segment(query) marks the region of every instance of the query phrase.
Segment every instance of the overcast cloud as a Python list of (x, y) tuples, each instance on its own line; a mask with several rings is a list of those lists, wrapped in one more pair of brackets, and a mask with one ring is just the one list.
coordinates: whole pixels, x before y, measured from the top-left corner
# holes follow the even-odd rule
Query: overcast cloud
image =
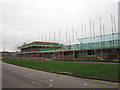
[[(1, 41), (5, 42), (5, 49), (10, 51), (14, 51), (16, 47), (24, 42), (30, 42), (36, 40), (44, 40), (46, 34), (46, 41), (52, 41), (54, 38), (54, 32), (55, 30), (56, 39), (55, 40), (56, 42), (60, 42), (65, 44), (69, 42), (73, 43), (72, 38), (72, 28), (74, 28), (74, 31), (77, 32), (77, 36), (74, 38), (77, 39), (81, 38), (82, 35), (81, 24), (82, 23), (86, 24), (86, 32), (83, 33), (83, 37), (87, 37), (90, 35), (89, 30), (90, 32), (89, 25), (89, 20), (90, 20), (94, 21), (95, 25), (95, 31), (96, 35), (100, 35), (99, 26), (99, 19), (101, 16), (102, 20), (102, 26), (104, 23), (105, 29), (105, 34), (107, 34), (111, 33), (111, 14), (115, 17), (117, 32), (118, 30), (118, 0), (33, 0), (18, 0), (20, 1), (14, 0), (5, 0), (0, 2), (0, 14), (1, 18), (0, 23), (1, 30), (0, 32), (2, 37)], [(66, 42), (65, 37), (66, 30), (67, 29), (68, 36), (71, 39)], [(58, 34), (61, 29), (62, 36), (61, 34), (61, 39), (56, 37), (58, 37), (60, 35)], [(4, 50), (1, 46), (0, 51)], [(78, 44), (77, 40), (74, 42)], [(3, 44), (2, 42), (0, 43)]]

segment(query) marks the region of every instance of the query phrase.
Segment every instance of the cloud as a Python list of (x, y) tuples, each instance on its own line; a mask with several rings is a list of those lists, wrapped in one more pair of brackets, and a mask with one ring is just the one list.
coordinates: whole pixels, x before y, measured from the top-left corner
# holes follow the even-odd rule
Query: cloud
[[(58, 36), (59, 32), (60, 27), (61, 29), (62, 35), (62, 39), (65, 39), (65, 32), (66, 28), (67, 28), (69, 32), (68, 35), (71, 39), (72, 37), (72, 28), (73, 26), (76, 32), (77, 30), (78, 38), (81, 38), (82, 32), (81, 27), (81, 23), (83, 23), (87, 25), (86, 31), (87, 35), (85, 37), (89, 36), (90, 32), (89, 31), (90, 24), (89, 26), (89, 20), (91, 20), (95, 22), (95, 29), (96, 35), (99, 35), (99, 17), (102, 17), (102, 26), (104, 23), (105, 27), (106, 33), (111, 33), (111, 25), (110, 16), (112, 13), (114, 17), (115, 15), (116, 21), (116, 28), (117, 26), (117, 18), (118, 20), (117, 12), (117, 0), (91, 0), (44, 0), (18, 0), (5, 0), (1, 2), (2, 10), (1, 8), (2, 15), (2, 22), (0, 22), (1, 23), (3, 38), (6, 42), (6, 48), (10, 48), (9, 49), (15, 45), (16, 44), (22, 43), (26, 41), (36, 40), (39, 36), (40, 39), (41, 37), (47, 35), (48, 38), (50, 36), (49, 34), (51, 31), (51, 35), (52, 39), (54, 36), (54, 30)], [(65, 43), (66, 43), (65, 40), (61, 40)]]

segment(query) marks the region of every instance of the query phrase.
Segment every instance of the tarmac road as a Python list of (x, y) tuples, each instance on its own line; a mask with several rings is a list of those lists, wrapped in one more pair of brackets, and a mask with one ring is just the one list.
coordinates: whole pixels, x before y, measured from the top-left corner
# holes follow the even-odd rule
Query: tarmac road
[[(55, 74), (42, 71), (35, 70), (22, 67), (14, 65), (8, 64), (0, 62), (1, 63), (2, 63), (2, 88), (118, 88), (118, 84), (116, 83), (109, 82), (96, 80), (80, 78), (78, 78), (70, 76)], [(1, 70), (1, 66), (0, 68)]]

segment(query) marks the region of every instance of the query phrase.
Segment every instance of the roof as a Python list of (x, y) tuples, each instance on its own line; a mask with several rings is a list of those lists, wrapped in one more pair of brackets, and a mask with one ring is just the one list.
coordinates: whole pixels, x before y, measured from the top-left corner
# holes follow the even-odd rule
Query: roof
[(31, 43), (48, 43), (53, 44), (57, 44), (59, 43), (49, 42), (43, 42), (39, 41), (35, 41)]
[(28, 46), (20, 47), (21, 49), (31, 47), (35, 46), (38, 47), (62, 47), (60, 46), (56, 46), (44, 45), (30, 45)]

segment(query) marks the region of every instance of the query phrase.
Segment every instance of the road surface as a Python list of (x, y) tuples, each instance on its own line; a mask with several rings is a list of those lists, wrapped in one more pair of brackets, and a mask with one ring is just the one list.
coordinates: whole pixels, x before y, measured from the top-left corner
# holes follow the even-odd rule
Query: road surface
[(1, 63), (2, 63), (2, 88), (118, 88), (118, 84), (116, 83), (109, 82), (96, 80), (80, 78), (77, 78), (75, 77), (62, 75), (50, 73), (42, 71), (35, 70), (22, 67), (9, 64), (4, 63), (0, 62)]

